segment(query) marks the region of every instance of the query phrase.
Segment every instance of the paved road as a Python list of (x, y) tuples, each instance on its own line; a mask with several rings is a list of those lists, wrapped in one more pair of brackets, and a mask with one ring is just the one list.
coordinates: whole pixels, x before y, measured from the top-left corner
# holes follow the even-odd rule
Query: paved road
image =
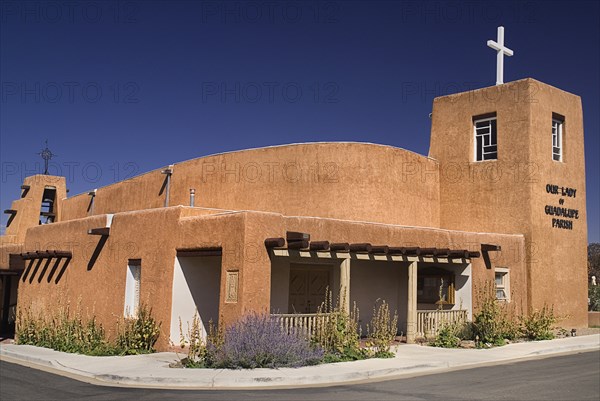
[(227, 391), (153, 390), (96, 386), (37, 370), (5, 362), (0, 362), (0, 401), (23, 400), (162, 400), (341, 400), (345, 401), (412, 400), (589, 400), (599, 401), (600, 397), (600, 351), (583, 353), (446, 373), (374, 383), (322, 388), (281, 390)]

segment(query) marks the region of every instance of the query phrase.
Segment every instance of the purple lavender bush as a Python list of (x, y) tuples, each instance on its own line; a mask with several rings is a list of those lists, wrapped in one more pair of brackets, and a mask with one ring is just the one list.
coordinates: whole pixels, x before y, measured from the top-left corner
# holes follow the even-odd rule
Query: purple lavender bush
[(274, 320), (268, 315), (264, 314), (250, 313), (225, 330), (223, 343), (218, 346), (210, 342), (207, 345), (209, 367), (214, 368), (244, 369), (290, 367), (296, 367), (319, 364), (324, 354), (323, 350), (310, 344), (307, 339), (297, 335), (284, 333), (281, 329), (278, 322)]

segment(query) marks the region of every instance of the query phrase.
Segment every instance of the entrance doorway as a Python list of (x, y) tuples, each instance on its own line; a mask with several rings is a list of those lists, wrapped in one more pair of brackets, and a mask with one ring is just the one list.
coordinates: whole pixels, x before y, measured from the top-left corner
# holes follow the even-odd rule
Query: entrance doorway
[(180, 257), (175, 258), (173, 282), (171, 324), (170, 339), (175, 344), (179, 344), (182, 332), (187, 335), (188, 326), (191, 327), (194, 316), (197, 310), (204, 336), (209, 331), (209, 321), (217, 328), (219, 320), (220, 291), (221, 281), (221, 256)]
[(300, 264), (291, 264), (290, 269), (289, 294), (289, 304), (288, 311), (291, 313), (316, 313), (320, 305), (325, 301), (326, 291), (331, 290), (332, 286), (332, 266), (304, 266)]
[(17, 289), (19, 276), (15, 274), (0, 274), (0, 338), (13, 338), (15, 333), (16, 305), (17, 307)]

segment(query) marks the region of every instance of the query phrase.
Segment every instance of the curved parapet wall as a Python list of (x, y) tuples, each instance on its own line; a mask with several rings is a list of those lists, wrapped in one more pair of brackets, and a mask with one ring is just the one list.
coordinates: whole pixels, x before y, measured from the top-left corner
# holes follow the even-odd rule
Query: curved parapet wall
[[(438, 165), (435, 160), (395, 147), (362, 143), (309, 143), (252, 149), (208, 156), (178, 163), (173, 166), (169, 187), (169, 206), (190, 205), (190, 189), (195, 188), (195, 206), (233, 210), (251, 210), (275, 212), (290, 216), (315, 216), (331, 218), (433, 227), (439, 226), (439, 188)], [(90, 195), (83, 194), (64, 200), (63, 220), (71, 220), (92, 215), (164, 207), (166, 194), (166, 175), (159, 169), (97, 190), (92, 208)]]

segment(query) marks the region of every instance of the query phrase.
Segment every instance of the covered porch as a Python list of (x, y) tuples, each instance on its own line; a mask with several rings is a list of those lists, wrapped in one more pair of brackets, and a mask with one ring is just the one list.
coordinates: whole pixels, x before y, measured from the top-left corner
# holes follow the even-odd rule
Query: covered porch
[(288, 238), (269, 238), (265, 241), (271, 261), (271, 299), (270, 312), (287, 331), (301, 331), (310, 336), (317, 326), (316, 319), (328, 317), (317, 314), (318, 307), (324, 300), (328, 288), (332, 291), (334, 302), (338, 298), (340, 307), (349, 312), (355, 303), (360, 312), (359, 322), (364, 336), (372, 316), (375, 303), (384, 299), (392, 310), (398, 313), (398, 333), (406, 336), (407, 343), (413, 343), (417, 337), (434, 336), (442, 325), (453, 322), (465, 321), (471, 318), (472, 308), (471, 258), (480, 257), (479, 252), (433, 248), (378, 246), (367, 243), (353, 244), (322, 241), (310, 241), (309, 234), (288, 232)]

